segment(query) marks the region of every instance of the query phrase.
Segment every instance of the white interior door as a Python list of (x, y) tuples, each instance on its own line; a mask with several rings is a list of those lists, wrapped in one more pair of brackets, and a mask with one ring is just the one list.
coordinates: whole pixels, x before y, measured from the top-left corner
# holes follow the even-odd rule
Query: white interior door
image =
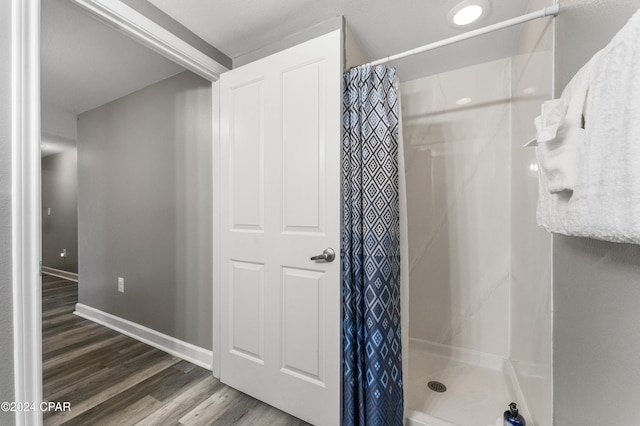
[[(221, 381), (291, 414), (317, 425), (338, 425), (340, 420), (341, 333), (340, 248), (340, 157), (341, 131), (341, 34), (339, 30), (223, 74), (220, 80), (221, 194)], [(332, 262), (309, 260), (329, 247), (336, 251), (336, 259)]]

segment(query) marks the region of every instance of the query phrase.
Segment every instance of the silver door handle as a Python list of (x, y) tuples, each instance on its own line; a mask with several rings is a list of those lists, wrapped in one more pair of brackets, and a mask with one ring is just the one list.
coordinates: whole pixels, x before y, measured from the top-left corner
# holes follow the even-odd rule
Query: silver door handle
[(326, 248), (322, 254), (311, 257), (310, 260), (314, 260), (315, 261), (319, 260), (323, 260), (327, 262), (332, 262), (335, 258), (335, 251), (331, 248)]

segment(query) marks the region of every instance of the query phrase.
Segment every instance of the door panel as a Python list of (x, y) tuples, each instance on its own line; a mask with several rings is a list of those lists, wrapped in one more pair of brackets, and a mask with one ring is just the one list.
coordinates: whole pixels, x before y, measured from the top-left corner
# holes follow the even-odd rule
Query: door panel
[(264, 265), (244, 262), (231, 261), (231, 286), (230, 321), (229, 325), (230, 349), (235, 355), (243, 356), (260, 364), (264, 364), (264, 329), (263, 325), (264, 311)]
[(320, 230), (321, 209), (325, 206), (320, 205), (320, 184), (323, 177), (320, 172), (324, 168), (320, 157), (321, 141), (319, 127), (322, 122), (320, 112), (322, 108), (320, 88), (318, 83), (321, 72), (322, 63), (314, 63), (283, 72), (282, 85), (283, 102), (282, 107), (283, 172), (284, 192), (283, 206), (285, 230), (307, 230), (316, 231)]
[(263, 230), (264, 222), (264, 81), (256, 81), (234, 87), (231, 91), (231, 106), (232, 110), (230, 128), (230, 138), (233, 142), (229, 158), (231, 168), (230, 172), (231, 184), (230, 193), (231, 201), (229, 205), (232, 210), (231, 216), (234, 229), (240, 229)]
[(322, 368), (324, 364), (323, 355), (321, 350), (325, 333), (322, 315), (324, 311), (324, 276), (322, 272), (289, 268), (283, 268), (282, 288), (283, 292), (282, 318), (283, 336), (283, 363), (282, 367), (284, 372), (300, 375), (322, 384), (324, 379)]
[[(340, 273), (340, 154), (341, 132), (341, 32), (337, 31), (223, 74), (220, 79), (221, 185), (220, 189), (221, 215), (221, 381), (316, 425), (337, 425), (340, 421), (340, 330), (341, 308)], [(311, 261), (310, 257), (321, 253), (329, 246), (337, 252), (335, 262)]]

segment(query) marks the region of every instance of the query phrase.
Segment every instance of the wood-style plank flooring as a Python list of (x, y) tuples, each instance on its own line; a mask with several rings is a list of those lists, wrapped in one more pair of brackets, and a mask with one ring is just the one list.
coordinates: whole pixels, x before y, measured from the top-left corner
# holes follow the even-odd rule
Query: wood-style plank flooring
[(45, 401), (70, 402), (71, 411), (44, 412), (45, 425), (182, 425), (186, 426), (207, 425), (306, 425), (306, 423), (221, 383), (207, 370), (73, 314), (77, 300), (77, 283), (45, 274), (43, 278), (43, 392)]

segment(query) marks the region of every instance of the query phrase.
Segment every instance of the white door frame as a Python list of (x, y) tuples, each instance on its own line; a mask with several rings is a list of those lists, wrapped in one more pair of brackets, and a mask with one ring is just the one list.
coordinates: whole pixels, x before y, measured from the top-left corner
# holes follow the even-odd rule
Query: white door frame
[[(12, 268), (14, 352), (13, 356), (15, 401), (39, 404), (42, 400), (41, 280), (40, 273), (41, 250), (40, 125), (40, 0), (11, 0), (11, 18), (12, 122)], [(213, 82), (217, 81), (220, 74), (228, 69), (138, 12), (118, 0), (71, 0), (99, 20), (197, 74)], [(16, 425), (42, 426), (43, 418), (41, 410), (16, 412)], [(214, 323), (214, 346), (218, 335)], [(214, 233), (218, 225), (214, 217)], [(214, 270), (214, 298), (216, 278)], [(214, 304), (214, 321), (217, 321)], [(214, 164), (218, 155), (214, 153)], [(214, 133), (217, 125), (214, 119)], [(214, 360), (214, 374), (217, 365)]]
[[(39, 60), (40, 0), (11, 0), (11, 30), (12, 116), (11, 121), (12, 137), (12, 279), (13, 287), (14, 381), (15, 401), (39, 404), (42, 400), (41, 319), (40, 263), (41, 253), (40, 188), (40, 107), (39, 78), (40, 64)], [(39, 425), (42, 421), (42, 412), (38, 411), (15, 412), (17, 425)]]

